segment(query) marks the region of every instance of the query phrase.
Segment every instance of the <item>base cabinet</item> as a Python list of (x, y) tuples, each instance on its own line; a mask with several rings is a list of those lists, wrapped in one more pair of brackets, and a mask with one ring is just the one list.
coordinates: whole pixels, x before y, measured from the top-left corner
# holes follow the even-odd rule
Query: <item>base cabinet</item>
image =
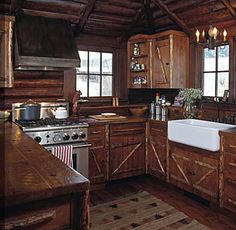
[(150, 174), (160, 179), (166, 180), (167, 170), (167, 124), (163, 122), (160, 123), (155, 121), (149, 121), (149, 128), (148, 149), (148, 170), (149, 174)]
[(140, 122), (138, 123), (134, 123), (112, 124), (110, 126), (110, 145), (109, 178), (110, 180), (123, 178), (136, 175), (140, 175), (145, 173), (145, 166), (146, 144), (146, 122)]
[(178, 144), (173, 142), (169, 142), (169, 182), (185, 190), (193, 193), (213, 202), (218, 202), (219, 192), (219, 154), (199, 149), (184, 145)]
[(236, 139), (235, 134), (233, 135), (224, 135), (224, 133), (221, 137), (222, 148), (221, 155), (222, 159), (223, 157), (223, 166), (222, 164), (223, 177), (221, 178), (221, 182), (222, 186), (221, 189), (221, 195), (220, 204), (225, 208), (235, 213), (236, 213)]
[(89, 148), (89, 179), (91, 184), (104, 183), (107, 179), (108, 156), (108, 149), (109, 151), (108, 144), (108, 126), (106, 125), (101, 125), (97, 124), (95, 125), (89, 126), (88, 133), (88, 142), (93, 145)]

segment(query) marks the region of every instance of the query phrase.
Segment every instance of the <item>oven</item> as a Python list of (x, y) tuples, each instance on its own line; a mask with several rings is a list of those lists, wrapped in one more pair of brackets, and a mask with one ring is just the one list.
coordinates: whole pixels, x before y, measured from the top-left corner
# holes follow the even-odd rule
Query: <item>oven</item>
[(34, 121), (15, 121), (22, 129), (25, 133), (41, 145), (46, 149), (51, 152), (59, 147), (62, 149), (68, 145), (72, 150), (68, 153), (72, 155), (73, 168), (81, 174), (87, 178), (88, 178), (88, 165), (89, 147), (92, 145), (87, 142), (88, 123), (78, 120), (64, 119), (52, 119), (47, 118)]
[[(88, 165), (89, 159), (88, 160), (89, 151), (89, 147), (92, 145), (86, 142), (79, 142), (77, 143), (71, 143), (72, 147), (72, 150), (73, 168), (85, 177), (88, 178)], [(51, 152), (54, 147), (59, 145), (48, 145), (44, 146), (44, 148)]]

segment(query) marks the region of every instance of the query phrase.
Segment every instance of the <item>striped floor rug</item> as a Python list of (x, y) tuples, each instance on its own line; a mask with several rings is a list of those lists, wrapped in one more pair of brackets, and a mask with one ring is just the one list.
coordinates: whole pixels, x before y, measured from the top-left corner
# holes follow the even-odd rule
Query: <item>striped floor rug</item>
[(111, 202), (106, 203), (90, 207), (90, 224), (91, 230), (127, 230), (131, 229), (140, 230), (158, 230), (156, 229), (165, 230), (170, 230), (174, 229), (185, 230), (205, 230), (209, 229), (195, 220), (189, 217), (183, 213), (159, 199), (148, 193), (144, 191), (127, 197), (118, 199)]

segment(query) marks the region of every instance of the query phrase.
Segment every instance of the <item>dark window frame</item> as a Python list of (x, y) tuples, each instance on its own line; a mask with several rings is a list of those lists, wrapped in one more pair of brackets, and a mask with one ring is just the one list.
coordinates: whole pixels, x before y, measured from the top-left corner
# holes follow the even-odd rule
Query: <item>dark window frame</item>
[[(87, 52), (87, 73), (81, 73), (78, 71), (77, 73), (77, 67), (76, 70), (76, 74), (75, 72), (76, 78), (76, 82), (75, 82), (77, 85), (77, 77), (78, 75), (82, 75), (87, 76), (87, 96), (83, 96), (81, 97), (92, 98), (110, 98), (114, 96), (114, 83), (115, 79), (114, 62), (114, 53), (113, 51), (99, 50), (100, 51), (96, 50), (80, 49), (77, 51), (83, 51)], [(88, 55), (92, 52), (95, 52), (100, 53), (100, 73), (92, 73), (92, 75), (89, 71), (89, 61), (90, 55)], [(99, 96), (90, 96), (89, 93), (89, 80), (90, 76), (99, 76), (100, 78), (100, 89)], [(108, 73), (102, 73), (102, 54), (104, 53), (108, 53), (112, 54), (112, 73), (106, 74)], [(112, 78), (112, 83), (111, 88), (112, 94), (109, 96), (102, 96), (102, 82), (103, 76), (111, 76)]]
[[(215, 70), (213, 71), (204, 71), (205, 60), (204, 53), (204, 49), (207, 49), (207, 47), (203, 47), (203, 60), (202, 77), (202, 89), (204, 89), (204, 74), (207, 73), (214, 73), (215, 75), (215, 91), (214, 96), (205, 96), (204, 94), (204, 97), (213, 98), (213, 97), (217, 97), (221, 98), (223, 96), (219, 96), (217, 95), (218, 87), (218, 74), (221, 73), (228, 73), (229, 79), (229, 85), (228, 89), (230, 89), (230, 53), (229, 56), (229, 67), (227, 71), (225, 70), (218, 70), (218, 47), (223, 46), (221, 45), (217, 45), (216, 48), (216, 56), (215, 60), (216, 61), (215, 65), (216, 63)], [(230, 44), (225, 44), (229, 46), (229, 53), (230, 51)]]

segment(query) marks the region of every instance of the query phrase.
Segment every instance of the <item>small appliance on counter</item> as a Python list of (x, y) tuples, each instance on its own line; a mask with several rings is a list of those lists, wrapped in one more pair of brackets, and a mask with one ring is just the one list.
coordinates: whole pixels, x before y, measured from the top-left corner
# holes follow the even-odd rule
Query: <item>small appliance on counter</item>
[[(60, 101), (54, 102), (44, 102), (36, 103), (31, 100), (33, 102), (29, 105), (26, 105), (30, 103), (13, 103), (12, 106), (12, 121), (14, 122), (17, 120), (35, 120), (48, 118), (65, 119), (69, 117), (69, 102), (63, 102), (65, 101), (59, 102)], [(27, 107), (24, 110), (23, 107)], [(37, 109), (38, 113), (35, 113)]]

